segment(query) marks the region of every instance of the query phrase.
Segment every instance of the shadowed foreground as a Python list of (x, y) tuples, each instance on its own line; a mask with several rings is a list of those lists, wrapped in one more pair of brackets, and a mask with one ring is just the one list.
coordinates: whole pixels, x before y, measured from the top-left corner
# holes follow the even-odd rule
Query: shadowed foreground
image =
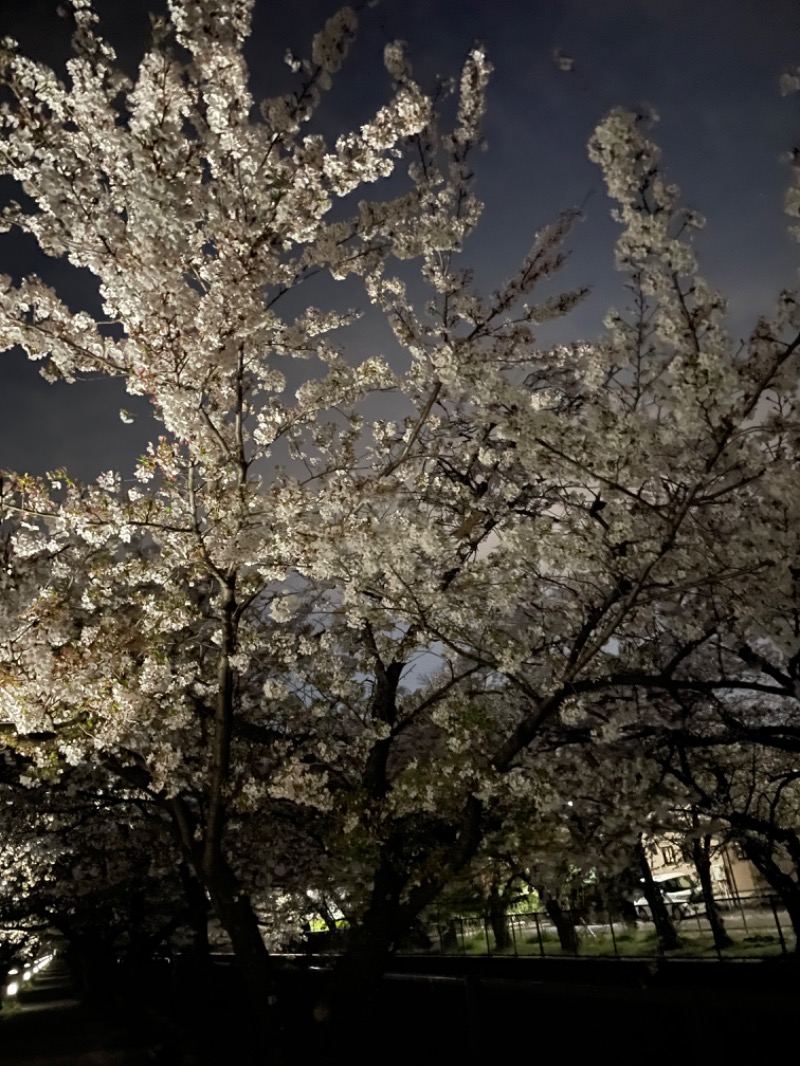
[[(614, 1064), (674, 1063), (678, 1051), (685, 1062), (740, 1061), (743, 1053), (769, 1054), (800, 1002), (798, 965), (681, 963), (659, 968), (644, 964), (593, 960), (445, 959), (395, 959), (395, 971), (383, 984), (358, 1031), (340, 1032), (336, 1041), (319, 1014), (330, 976), (317, 967), (287, 972), (283, 987), (285, 1010), (282, 1027), (283, 1061), (299, 1066), (469, 1066), (518, 1059), (520, 1050), (531, 1059), (554, 1045), (565, 1064), (611, 1053)], [(270, 1066), (275, 1048), (254, 1048), (238, 1015), (239, 983), (230, 966), (216, 967), (212, 993), (177, 1008), (157, 981), (143, 982), (150, 993), (135, 1001), (131, 994), (118, 996), (113, 1006), (102, 1008), (79, 1002), (66, 970), (55, 965), (51, 973), (36, 975), (18, 1006), (0, 1015), (0, 1065), (13, 1066)]]
[(143, 1066), (154, 1063), (143, 1038), (138, 1040), (125, 1025), (110, 1012), (86, 1005), (79, 1000), (67, 967), (56, 960), (50, 969), (35, 976), (26, 990), (0, 1014), (0, 1062), (5, 1066)]

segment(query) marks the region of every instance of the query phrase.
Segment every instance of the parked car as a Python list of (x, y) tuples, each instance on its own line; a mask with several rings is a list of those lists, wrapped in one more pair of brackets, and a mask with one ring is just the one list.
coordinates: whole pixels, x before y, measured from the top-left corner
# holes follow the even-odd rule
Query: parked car
[[(680, 919), (696, 913), (701, 909), (701, 895), (700, 890), (688, 874), (671, 874), (654, 875), (653, 880), (662, 894), (668, 909), (675, 919)], [(642, 920), (651, 920), (650, 906), (645, 896), (642, 895), (634, 900), (637, 917)]]

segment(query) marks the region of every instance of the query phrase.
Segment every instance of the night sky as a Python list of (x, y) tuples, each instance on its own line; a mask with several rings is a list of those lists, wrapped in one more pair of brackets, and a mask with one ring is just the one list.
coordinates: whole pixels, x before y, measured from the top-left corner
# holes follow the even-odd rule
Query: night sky
[[(475, 41), (484, 41), (495, 69), (488, 98), (487, 151), (476, 160), (477, 192), (487, 206), (479, 229), (464, 254), (487, 289), (497, 285), (514, 270), (535, 232), (569, 206), (584, 204), (585, 219), (572, 234), (572, 260), (562, 276), (563, 286), (590, 284), (593, 295), (543, 341), (597, 337), (606, 308), (625, 301), (613, 265), (614, 227), (598, 171), (587, 159), (585, 145), (595, 124), (612, 105), (653, 106), (662, 117), (654, 136), (663, 149), (668, 175), (681, 186), (684, 201), (707, 217), (709, 225), (698, 241), (702, 272), (729, 298), (731, 329), (745, 337), (760, 312), (770, 310), (781, 287), (795, 284), (800, 248), (789, 240), (781, 204), (789, 170), (779, 157), (800, 142), (800, 100), (779, 96), (777, 79), (784, 70), (800, 65), (800, 3), (795, 0), (383, 0), (362, 10), (358, 41), (321, 118), (321, 128), (333, 136), (365, 121), (391, 91), (381, 63), (384, 42), (406, 39), (418, 79), (426, 87), (440, 74), (457, 76), (463, 56)], [(82, 479), (114, 467), (129, 473), (154, 428), (145, 417), (126, 427), (119, 419), (119, 408), (135, 406), (118, 381), (48, 386), (20, 352), (0, 354), (0, 468), (41, 472), (63, 466)], [(281, 59), (287, 48), (308, 55), (310, 37), (340, 5), (334, 0), (258, 0), (249, 55), (256, 97), (287, 89), (290, 76)], [(57, 14), (58, 0), (0, 0), (0, 36), (14, 35), (28, 53), (58, 65), (68, 56), (69, 21)], [(0, 235), (0, 272), (17, 277), (34, 270), (59, 288), (73, 307), (94, 307), (92, 279), (56, 262), (41, 260), (32, 245), (13, 235)], [(133, 74), (148, 30), (146, 12), (160, 7), (146, 0), (96, 0), (106, 33)], [(553, 56), (570, 56), (573, 68), (564, 71)], [(14, 195), (11, 182), (1, 183), (0, 196)], [(383, 335), (377, 327), (368, 339), (377, 344)]]

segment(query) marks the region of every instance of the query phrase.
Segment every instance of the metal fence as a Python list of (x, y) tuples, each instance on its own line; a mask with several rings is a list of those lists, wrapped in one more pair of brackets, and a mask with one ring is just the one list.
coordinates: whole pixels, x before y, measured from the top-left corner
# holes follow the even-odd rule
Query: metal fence
[[(556, 927), (542, 910), (509, 914), (507, 920), (508, 944), (498, 946), (488, 918), (476, 915), (437, 917), (427, 928), (427, 942), (411, 945), (410, 950), (424, 954), (442, 954), (536, 956), (657, 957), (665, 954), (653, 922), (640, 917), (627, 920), (596, 910), (589, 914), (564, 912), (574, 936), (561, 938)], [(758, 958), (795, 952), (795, 937), (788, 916), (779, 898), (771, 895), (754, 895), (747, 897), (715, 897), (716, 906), (730, 944), (724, 948), (715, 942), (706, 911), (702, 903), (683, 905), (673, 911), (672, 918), (681, 946), (668, 952), (673, 957)]]

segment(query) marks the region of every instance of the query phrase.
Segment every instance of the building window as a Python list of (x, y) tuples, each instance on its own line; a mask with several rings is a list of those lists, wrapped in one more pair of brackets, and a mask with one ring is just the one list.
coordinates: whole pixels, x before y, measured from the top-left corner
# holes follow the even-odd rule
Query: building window
[(678, 862), (678, 852), (676, 847), (671, 845), (664, 845), (662, 849), (664, 863), (667, 865), (676, 865)]

